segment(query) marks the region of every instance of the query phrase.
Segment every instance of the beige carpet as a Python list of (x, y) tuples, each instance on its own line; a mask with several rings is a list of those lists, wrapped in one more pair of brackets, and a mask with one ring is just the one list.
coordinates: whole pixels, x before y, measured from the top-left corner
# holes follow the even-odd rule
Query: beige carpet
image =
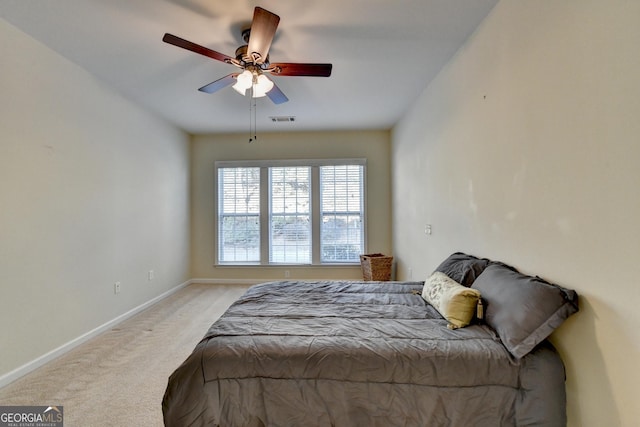
[(192, 284), (159, 302), (153, 306), (35, 371), (0, 389), (0, 405), (62, 405), (64, 409), (64, 427), (141, 426), (163, 426), (161, 404), (168, 377), (190, 353), (209, 327), (226, 309), (229, 305), (244, 293), (248, 286), (228, 285), (204, 285)]

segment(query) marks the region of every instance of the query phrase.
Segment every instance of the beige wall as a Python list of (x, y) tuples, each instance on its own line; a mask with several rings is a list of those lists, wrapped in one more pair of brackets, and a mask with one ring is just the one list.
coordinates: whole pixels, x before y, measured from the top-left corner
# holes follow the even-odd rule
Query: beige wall
[[(640, 285), (637, 271), (640, 252), (640, 141), (640, 2), (616, 0), (519, 1), (502, 0), (392, 132), (393, 235), (400, 276), (407, 278), (411, 267), (415, 279), (423, 279), (450, 253), (458, 250), (510, 263), (526, 273), (537, 274), (579, 292), (582, 310), (563, 325), (552, 337), (567, 366), (568, 413), (570, 426), (633, 426), (640, 418), (637, 391), (640, 375), (637, 365), (640, 354)], [(425, 223), (432, 223), (433, 234), (427, 238), (422, 231)]]
[[(128, 102), (81, 69), (0, 19), (0, 56), (2, 60), (0, 79), (0, 328), (0, 378), (42, 356), (188, 280), (189, 276), (189, 143), (187, 135)], [(115, 281), (121, 281), (121, 294), (114, 295)], [(147, 281), (147, 270), (155, 270), (155, 280)]]
[[(640, 355), (640, 288), (635, 270), (640, 249), (640, 199), (636, 188), (640, 181), (640, 119), (640, 41), (640, 2), (617, 0), (518, 1), (502, 0), (475, 34), (437, 78), (393, 132), (390, 152), (388, 131), (260, 134), (258, 143), (248, 144), (245, 135), (195, 136), (191, 145), (191, 169), (186, 135), (126, 101), (84, 71), (0, 20), (2, 71), (0, 75), (0, 225), (0, 376), (154, 298), (191, 277), (236, 280), (283, 279), (283, 268), (214, 268), (213, 164), (215, 160), (290, 158), (368, 157), (368, 211), (369, 250), (391, 253), (390, 204), (393, 190), (393, 251), (399, 263), (399, 278), (423, 279), (447, 254), (459, 250), (508, 262), (527, 273), (538, 274), (581, 293), (581, 310), (552, 336), (566, 363), (570, 426), (633, 426), (640, 417), (635, 391), (640, 375), (634, 366)], [(358, 278), (360, 269), (290, 268), (292, 278)], [(122, 294), (113, 295), (113, 282), (122, 281)], [(423, 230), (426, 223), (433, 225), (433, 235), (426, 237)], [(147, 271), (155, 270), (155, 281), (147, 281)]]
[(367, 158), (367, 211), (368, 249), (372, 252), (390, 253), (391, 247), (390, 222), (390, 133), (385, 131), (353, 132), (259, 133), (257, 142), (249, 143), (246, 134), (202, 136), (192, 138), (192, 277), (201, 279), (248, 280), (254, 281), (284, 279), (284, 271), (289, 270), (291, 279), (357, 279), (362, 277), (359, 267), (215, 267), (215, 234), (214, 161), (227, 160)]

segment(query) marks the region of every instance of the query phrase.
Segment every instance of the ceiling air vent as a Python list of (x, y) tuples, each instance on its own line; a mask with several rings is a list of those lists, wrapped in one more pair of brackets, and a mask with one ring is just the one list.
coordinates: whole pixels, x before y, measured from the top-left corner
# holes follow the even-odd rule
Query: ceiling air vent
[(295, 116), (270, 116), (271, 121), (275, 123), (288, 122), (294, 122), (295, 120)]

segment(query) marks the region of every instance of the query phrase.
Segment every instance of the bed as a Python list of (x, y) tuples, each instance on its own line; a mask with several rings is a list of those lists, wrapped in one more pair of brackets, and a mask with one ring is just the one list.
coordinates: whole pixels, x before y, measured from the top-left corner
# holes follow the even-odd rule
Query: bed
[[(482, 294), (483, 320), (475, 318), (465, 327), (454, 326), (445, 306), (427, 303), (424, 294), (432, 278), (422, 282), (289, 281), (265, 283), (253, 286), (214, 323), (189, 357), (170, 377), (162, 404), (165, 426), (424, 426), (560, 426), (566, 424), (565, 371), (559, 355), (545, 338), (578, 308), (575, 292), (520, 273), (508, 266), (457, 252), (444, 261), (436, 271), (446, 275), (459, 286)], [(536, 320), (522, 319), (523, 303), (534, 312)], [(506, 326), (498, 324), (507, 310), (511, 318)], [(533, 298), (542, 299), (541, 307), (531, 307)]]

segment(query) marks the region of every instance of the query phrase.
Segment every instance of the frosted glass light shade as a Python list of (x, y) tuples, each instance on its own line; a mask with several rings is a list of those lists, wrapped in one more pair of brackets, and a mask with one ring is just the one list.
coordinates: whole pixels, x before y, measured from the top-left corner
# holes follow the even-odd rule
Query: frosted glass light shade
[(246, 70), (239, 74), (236, 79), (236, 83), (231, 87), (239, 93), (244, 96), (246, 95), (246, 90), (252, 86), (253, 79), (253, 75), (250, 71)]
[(257, 81), (253, 89), (253, 97), (255, 98), (259, 97), (263, 97), (274, 87), (274, 83), (264, 75), (261, 74), (257, 77)]

